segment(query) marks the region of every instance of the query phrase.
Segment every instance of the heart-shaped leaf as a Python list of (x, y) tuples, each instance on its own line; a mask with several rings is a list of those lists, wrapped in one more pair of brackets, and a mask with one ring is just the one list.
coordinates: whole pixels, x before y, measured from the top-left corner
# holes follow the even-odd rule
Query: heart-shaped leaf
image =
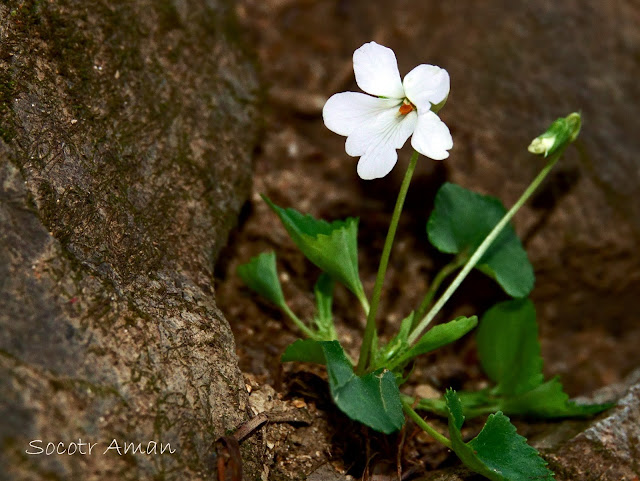
[[(506, 210), (498, 198), (478, 194), (451, 183), (444, 183), (436, 195), (434, 208), (427, 225), (427, 232), (431, 243), (442, 252), (453, 254), (461, 254), (470, 257), (490, 232), (505, 214)], [(507, 225), (478, 262), (475, 267), (495, 279), (510, 296), (518, 298), (527, 296), (532, 289), (535, 281), (533, 270), (526, 253), (512, 226)]]

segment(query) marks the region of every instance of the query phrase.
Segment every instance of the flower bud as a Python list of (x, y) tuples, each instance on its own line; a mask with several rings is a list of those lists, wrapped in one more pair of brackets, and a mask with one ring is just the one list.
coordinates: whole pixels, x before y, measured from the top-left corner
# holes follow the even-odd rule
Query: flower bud
[(539, 154), (545, 157), (558, 151), (565, 148), (568, 144), (576, 139), (579, 133), (581, 125), (581, 118), (580, 114), (574, 112), (563, 118), (560, 118), (553, 122), (546, 132), (534, 139), (528, 147), (528, 151), (534, 154)]

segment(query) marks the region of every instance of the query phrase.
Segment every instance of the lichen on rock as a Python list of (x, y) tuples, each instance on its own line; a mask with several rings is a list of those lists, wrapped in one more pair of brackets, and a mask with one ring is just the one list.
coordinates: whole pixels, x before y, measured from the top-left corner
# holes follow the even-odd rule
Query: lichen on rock
[[(246, 397), (229, 325), (215, 305), (212, 277), (213, 263), (250, 189), (251, 152), (256, 139), (256, 74), (233, 34), (233, 21), (226, 1), (137, 1), (128, 2), (11, 0), (0, 7), (0, 305), (0, 411), (9, 421), (0, 427), (2, 464), (15, 479), (206, 479), (209, 475), (211, 445), (216, 438), (246, 419)], [(41, 456), (25, 454), (31, 439), (71, 442), (80, 438), (106, 448), (113, 438), (133, 443), (170, 442), (176, 454), (145, 455)]]

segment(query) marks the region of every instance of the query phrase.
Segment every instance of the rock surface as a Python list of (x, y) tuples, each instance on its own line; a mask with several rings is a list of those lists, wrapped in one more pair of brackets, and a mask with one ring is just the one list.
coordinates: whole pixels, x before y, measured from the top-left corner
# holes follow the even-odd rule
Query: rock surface
[[(246, 394), (229, 325), (216, 306), (212, 284), (212, 265), (249, 191), (251, 170), (250, 156), (255, 140), (255, 72), (234, 38), (234, 26), (227, 1), (141, 0), (126, 2), (70, 0), (59, 1), (13, 0), (0, 4), (0, 314), (0, 479), (81, 479), (86, 480), (211, 479), (209, 456), (213, 440), (246, 419)], [(49, 443), (66, 443), (98, 443), (91, 454), (28, 455)], [(141, 444), (145, 451), (170, 443), (173, 454), (120, 454), (114, 449), (102, 454), (113, 442)], [(257, 472), (255, 464), (246, 464), (247, 479)]]
[(550, 453), (547, 457), (559, 480), (571, 480), (578, 479), (588, 481), (605, 480), (636, 481), (640, 475), (640, 368), (631, 374), (626, 383), (605, 388), (596, 394), (595, 401), (619, 398), (617, 406), (590, 423), (587, 427), (566, 442), (561, 443), (557, 446), (550, 446)]

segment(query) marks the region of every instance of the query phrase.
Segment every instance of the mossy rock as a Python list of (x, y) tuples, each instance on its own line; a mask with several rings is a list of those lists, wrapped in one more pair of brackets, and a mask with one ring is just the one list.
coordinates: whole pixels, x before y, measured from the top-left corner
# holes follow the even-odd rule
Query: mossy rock
[[(228, 1), (133, 0), (126, 2), (71, 0), (14, 0), (0, 4), (0, 366), (0, 465), (12, 479), (210, 479), (212, 442), (246, 418), (246, 394), (229, 325), (215, 305), (212, 283), (213, 264), (250, 189), (251, 152), (256, 140), (256, 77), (252, 64), (240, 47)], [(28, 455), (30, 440), (49, 442), (98, 442), (91, 455)], [(113, 440), (136, 443), (170, 443), (175, 454), (154, 455), (103, 453)], [(257, 472), (249, 461), (244, 468), (249, 479)], [(255, 458), (248, 443), (247, 460)]]

